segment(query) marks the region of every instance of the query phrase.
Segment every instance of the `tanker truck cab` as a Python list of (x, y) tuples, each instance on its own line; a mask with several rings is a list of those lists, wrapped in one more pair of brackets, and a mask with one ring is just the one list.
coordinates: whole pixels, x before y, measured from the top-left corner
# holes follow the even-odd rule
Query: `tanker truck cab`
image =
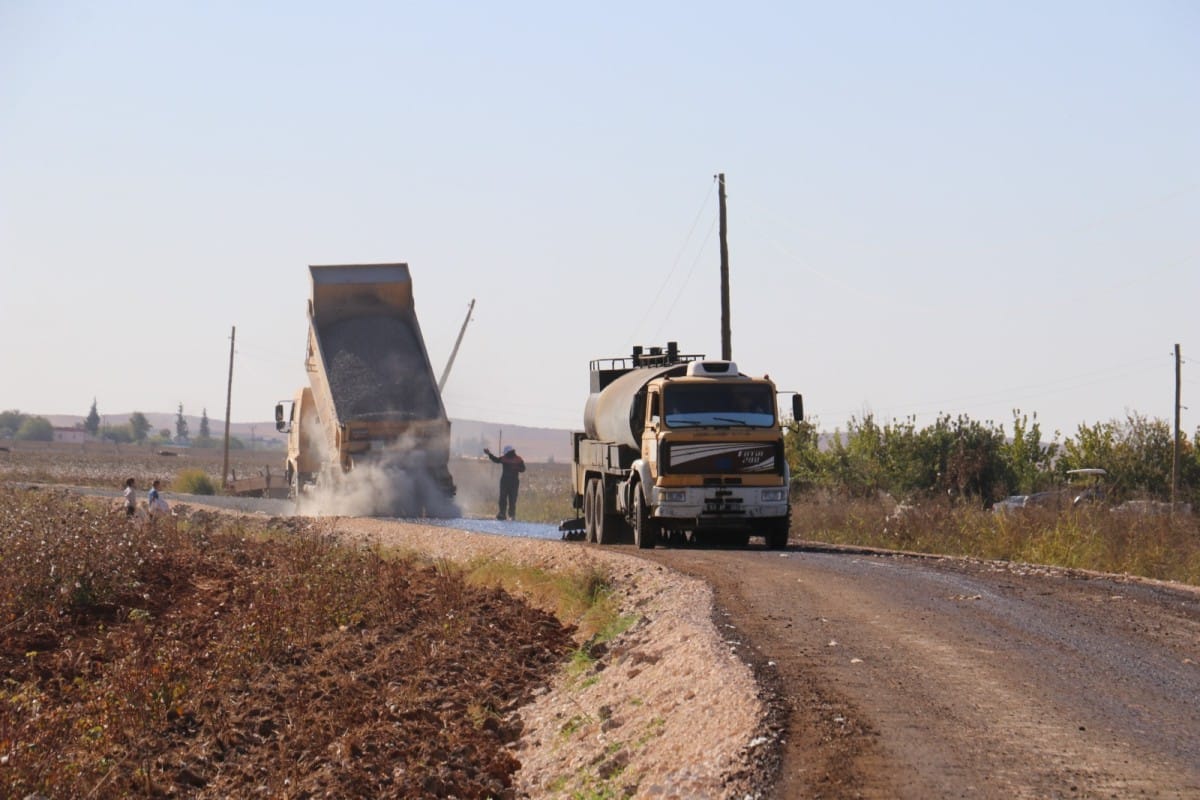
[(640, 463), (632, 465), (638, 477), (628, 484), (626, 506), (630, 509), (636, 542), (644, 547), (661, 537), (746, 545), (751, 535), (763, 535), (773, 547), (786, 542), (788, 469), (783, 454), (774, 385), (768, 380), (751, 378), (740, 373), (734, 361), (692, 361), (681, 375), (661, 377), (648, 385)]
[[(575, 435), (574, 459), (577, 507), (582, 507), (585, 536), (592, 541), (612, 541), (611, 529), (631, 528), (636, 545), (643, 547), (692, 541), (744, 545), (754, 536), (761, 536), (772, 549), (786, 546), (790, 521), (788, 494), (789, 473), (784, 453), (776, 387), (771, 380), (743, 375), (734, 362), (681, 355), (673, 342), (665, 350), (652, 347), (647, 355), (637, 347), (631, 359), (593, 362), (592, 394), (585, 410), (585, 432)], [(803, 418), (800, 395), (793, 395), (793, 417)]]

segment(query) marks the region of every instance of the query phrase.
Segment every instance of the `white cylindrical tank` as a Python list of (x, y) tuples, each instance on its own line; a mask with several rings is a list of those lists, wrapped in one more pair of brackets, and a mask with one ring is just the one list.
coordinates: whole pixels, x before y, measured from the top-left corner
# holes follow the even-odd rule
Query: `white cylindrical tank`
[(651, 381), (658, 377), (670, 375), (683, 375), (687, 367), (686, 363), (668, 366), (636, 368), (616, 378), (600, 391), (589, 395), (584, 414), (584, 429), (587, 436), (593, 440), (613, 442), (636, 449), (640, 449), (640, 439), (644, 425), (644, 388)]

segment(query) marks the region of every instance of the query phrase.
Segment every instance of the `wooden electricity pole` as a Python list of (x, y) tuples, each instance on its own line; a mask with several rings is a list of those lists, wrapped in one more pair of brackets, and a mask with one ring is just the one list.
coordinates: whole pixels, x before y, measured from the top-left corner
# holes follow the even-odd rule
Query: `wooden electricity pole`
[(722, 360), (732, 360), (731, 343), (729, 273), (729, 258), (727, 236), (727, 224), (725, 178), (724, 172), (717, 175), (719, 194), (719, 228), (721, 283), (721, 336)]
[(1171, 497), (1172, 513), (1174, 512), (1179, 481), (1181, 440), (1180, 436), (1181, 414), (1181, 351), (1180, 346), (1177, 342), (1174, 347), (1175, 367), (1174, 433), (1172, 468)]
[(227, 388), (227, 400), (225, 418), (224, 443), (224, 449), (222, 479), (222, 489), (228, 489), (230, 425), (232, 381), (234, 358), (234, 352), (236, 332), (236, 326), (232, 326), (231, 331), (229, 365)]

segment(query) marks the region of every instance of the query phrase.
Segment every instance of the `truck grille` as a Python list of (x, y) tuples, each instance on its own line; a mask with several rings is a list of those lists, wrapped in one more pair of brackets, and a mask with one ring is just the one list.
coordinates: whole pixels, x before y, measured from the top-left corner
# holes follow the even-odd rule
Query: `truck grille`
[(660, 467), (665, 474), (716, 474), (720, 475), (757, 474), (782, 474), (783, 462), (780, 444), (776, 442), (734, 443), (670, 443), (664, 448), (665, 452), (660, 459)]

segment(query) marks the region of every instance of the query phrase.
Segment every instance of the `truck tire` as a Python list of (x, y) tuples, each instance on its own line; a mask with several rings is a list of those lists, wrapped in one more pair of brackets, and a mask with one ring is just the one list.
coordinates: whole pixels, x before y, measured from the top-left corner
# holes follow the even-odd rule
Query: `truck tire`
[(640, 487), (634, 487), (634, 540), (638, 548), (645, 549), (655, 548), (658, 538), (658, 522), (651, 517)]
[(596, 485), (594, 507), (596, 542), (601, 545), (611, 545), (617, 543), (620, 532), (613, 516), (606, 512), (606, 491), (602, 479), (596, 479)]
[(769, 523), (765, 537), (765, 541), (767, 549), (785, 549), (788, 544), (790, 528), (790, 518), (786, 518), (781, 520), (774, 520)]
[(593, 478), (586, 479), (583, 498), (585, 527), (585, 541), (592, 543), (597, 542), (597, 490), (599, 481)]

